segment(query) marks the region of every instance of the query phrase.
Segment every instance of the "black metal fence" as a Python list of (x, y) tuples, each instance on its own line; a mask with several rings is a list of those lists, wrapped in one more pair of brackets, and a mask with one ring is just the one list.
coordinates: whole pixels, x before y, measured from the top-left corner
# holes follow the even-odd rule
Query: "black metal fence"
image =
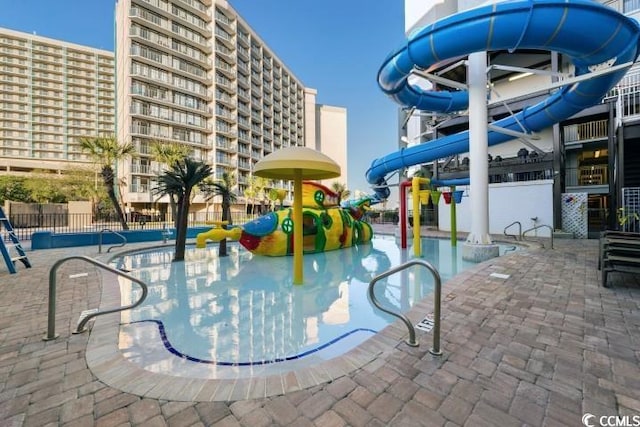
[[(386, 211), (368, 211), (365, 215), (364, 220), (372, 224), (399, 224), (399, 212), (396, 210), (388, 210)], [(421, 213), (420, 222), (422, 226), (437, 226), (437, 213), (436, 215), (437, 208), (422, 208)], [(413, 225), (413, 216), (409, 213), (408, 220), (409, 224)]]
[[(20, 240), (30, 240), (33, 232), (46, 231), (61, 233), (97, 232), (106, 228), (116, 231), (122, 230), (122, 226), (116, 215), (106, 214), (96, 216), (92, 214), (46, 213), (10, 213), (9, 219), (17, 236)], [(174, 227), (170, 215), (145, 215), (134, 213), (127, 216), (127, 224), (130, 230), (151, 230), (169, 228)], [(207, 213), (190, 213), (188, 222), (189, 226), (205, 226), (208, 222), (221, 221), (221, 212), (211, 212)], [(231, 215), (233, 224), (243, 224), (256, 216), (236, 212)]]
[[(48, 213), (10, 213), (9, 218), (16, 234), (20, 240), (30, 240), (34, 232), (46, 231), (58, 233), (98, 232), (106, 228), (116, 231), (122, 230), (121, 223), (114, 214), (103, 214), (98, 216), (90, 214)], [(173, 228), (173, 222), (170, 215), (145, 215), (137, 213), (127, 214), (127, 224), (130, 230), (153, 230), (169, 228)], [(400, 221), (398, 211), (370, 211), (365, 214), (364, 220), (372, 224), (396, 224)], [(221, 221), (221, 212), (190, 213), (188, 222), (188, 226), (203, 226), (215, 221)], [(437, 225), (435, 209), (422, 209), (421, 224), (427, 226)], [(260, 215), (258, 214), (246, 214), (242, 212), (231, 212), (232, 224), (243, 224)], [(412, 218), (410, 214), (408, 223), (412, 224)]]

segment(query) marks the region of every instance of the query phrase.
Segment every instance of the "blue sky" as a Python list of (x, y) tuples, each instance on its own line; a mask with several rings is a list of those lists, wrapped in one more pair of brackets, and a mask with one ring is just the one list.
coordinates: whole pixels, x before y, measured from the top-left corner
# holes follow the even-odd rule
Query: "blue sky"
[[(376, 81), (377, 70), (387, 55), (403, 41), (404, 15), (404, 2), (396, 0), (268, 0), (230, 0), (231, 4), (274, 52), (305, 85), (318, 90), (317, 102), (347, 108), (348, 120), (348, 139), (349, 175), (343, 178), (351, 190), (369, 191), (364, 177), (366, 170), (374, 159), (395, 151), (397, 144), (397, 106), (379, 91)], [(35, 32), (39, 35), (113, 51), (113, 15), (115, 0), (0, 0), (0, 26), (24, 32)]]

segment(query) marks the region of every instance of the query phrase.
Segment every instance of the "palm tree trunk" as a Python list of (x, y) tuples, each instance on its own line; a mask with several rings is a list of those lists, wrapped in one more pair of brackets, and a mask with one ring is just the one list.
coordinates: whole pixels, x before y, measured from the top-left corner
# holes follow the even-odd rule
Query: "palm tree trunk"
[(109, 166), (104, 166), (101, 172), (103, 178), (103, 182), (105, 186), (108, 196), (116, 212), (118, 219), (121, 224), (123, 230), (129, 230), (129, 229), (124, 213), (116, 196), (114, 186), (115, 182), (113, 169)]
[(171, 212), (173, 225), (177, 230), (178, 226), (177, 219), (178, 219), (177, 208), (177, 204), (172, 193), (169, 196), (169, 201)]
[[(221, 221), (228, 221), (231, 226), (230, 204), (230, 200), (228, 198), (223, 196), (222, 205), (222, 214)], [(228, 256), (227, 249), (227, 243), (226, 238), (222, 238), (219, 243), (219, 251), (218, 253), (219, 257)]]
[(111, 189), (112, 190), (108, 191), (108, 195), (116, 211), (116, 213), (120, 223), (123, 230), (129, 230), (128, 224), (125, 217), (124, 213), (115, 195), (115, 191), (113, 191), (112, 187), (110, 187)]
[(177, 226), (176, 230), (175, 255), (173, 261), (184, 261), (188, 220), (189, 195), (185, 193), (178, 201), (178, 213), (176, 221)]

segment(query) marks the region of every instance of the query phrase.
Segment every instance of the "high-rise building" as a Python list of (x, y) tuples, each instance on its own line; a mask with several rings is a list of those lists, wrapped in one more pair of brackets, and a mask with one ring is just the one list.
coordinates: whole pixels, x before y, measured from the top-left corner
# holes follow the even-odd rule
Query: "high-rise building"
[[(117, 118), (117, 135), (120, 141), (132, 141), (138, 153), (123, 165), (119, 175), (125, 176), (128, 186), (123, 198), (131, 209), (148, 209), (157, 197), (152, 194), (153, 179), (163, 166), (154, 159), (151, 148), (154, 142), (175, 143), (189, 147), (192, 156), (212, 165), (217, 179), (227, 172), (236, 177), (238, 184), (237, 192), (241, 197), (251, 180), (253, 165), (264, 156), (283, 147), (306, 145), (315, 148), (316, 140), (315, 90), (306, 88), (301, 82), (225, 0), (119, 0), (116, 7)], [(271, 186), (291, 189), (289, 182), (270, 182)], [(346, 131), (343, 140), (333, 141), (346, 152)], [(346, 160), (342, 170), (346, 177)]]
[[(328, 154), (341, 166), (345, 182), (347, 174), (346, 109), (316, 105), (316, 90), (306, 87), (286, 66), (225, 0), (118, 0), (116, 7), (116, 53), (6, 29), (0, 31), (0, 173), (62, 172), (76, 165), (92, 166), (92, 160), (80, 148), (80, 138), (116, 135), (120, 143), (133, 142), (137, 153), (116, 167), (124, 203), (131, 211), (152, 208), (157, 199), (152, 193), (154, 179), (163, 167), (152, 155), (153, 142), (175, 143), (188, 147), (191, 155), (212, 165), (217, 178), (229, 172), (237, 179), (236, 193), (242, 197), (251, 182), (253, 165), (265, 155), (284, 147), (305, 145)], [(272, 181), (269, 186), (292, 190), (290, 182)]]
[(76, 165), (87, 165), (92, 162), (80, 148), (79, 142), (81, 137), (106, 136), (114, 133), (115, 102), (114, 79), (114, 54), (110, 52), (30, 34), (0, 28), (0, 173), (41, 172), (60, 172)]

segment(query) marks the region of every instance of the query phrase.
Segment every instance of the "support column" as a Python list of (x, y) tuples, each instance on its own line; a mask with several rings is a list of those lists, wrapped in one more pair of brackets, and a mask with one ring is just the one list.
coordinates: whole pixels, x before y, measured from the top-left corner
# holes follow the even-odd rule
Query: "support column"
[(469, 55), (468, 62), (469, 121), (470, 171), (470, 198), (472, 216), (471, 221), (471, 230), (463, 247), (463, 259), (476, 262), (483, 261), (500, 255), (498, 245), (493, 244), (489, 232), (488, 197), (488, 130), (487, 83), (487, 52), (478, 52)]

